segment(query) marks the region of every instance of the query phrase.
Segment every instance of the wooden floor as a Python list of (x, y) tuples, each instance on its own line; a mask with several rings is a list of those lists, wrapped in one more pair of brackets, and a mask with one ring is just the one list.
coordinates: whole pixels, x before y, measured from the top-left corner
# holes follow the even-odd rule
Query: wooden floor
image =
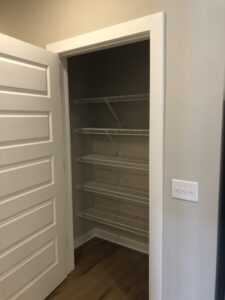
[(68, 278), (46, 299), (48, 300), (117, 300), (148, 300), (148, 256), (143, 254), (98, 238), (94, 238), (76, 250), (75, 254), (76, 264), (76, 270), (72, 272)]

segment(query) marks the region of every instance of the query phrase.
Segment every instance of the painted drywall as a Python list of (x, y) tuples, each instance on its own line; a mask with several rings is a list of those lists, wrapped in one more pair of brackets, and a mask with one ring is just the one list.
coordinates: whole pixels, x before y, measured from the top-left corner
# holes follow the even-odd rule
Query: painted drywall
[[(72, 57), (68, 59), (69, 91), (71, 101), (70, 110), (70, 114), (71, 130), (84, 127), (105, 128), (116, 128), (118, 125), (115, 119), (106, 105), (82, 105), (76, 106), (72, 103), (72, 99), (90, 97), (110, 96), (132, 94), (145, 93), (149, 93), (149, 40), (136, 43)], [(96, 135), (91, 137), (82, 135), (72, 134), (71, 139), (72, 158), (73, 186), (74, 230), (75, 240), (79, 240), (81, 235), (87, 235), (92, 225), (92, 230), (100, 228), (109, 234), (117, 237), (117, 241), (127, 240), (134, 245), (143, 245), (141, 249), (148, 249), (148, 238), (142, 236), (138, 236), (126, 231), (117, 231), (104, 225), (91, 222), (87, 227), (87, 221), (76, 217), (76, 211), (84, 209), (91, 205), (114, 209), (119, 212), (130, 213), (148, 219), (148, 211), (147, 206), (135, 205), (125, 201), (119, 201), (88, 193), (77, 191), (77, 185), (92, 180), (108, 183), (119, 182), (127, 187), (143, 188), (148, 194), (149, 182), (148, 173), (117, 169), (86, 166), (83, 164), (77, 164), (77, 156), (91, 153), (95, 153), (114, 156), (119, 150), (121, 156), (126, 158), (147, 160), (149, 155), (149, 138), (129, 136), (123, 137), (113, 137), (114, 143), (110, 142), (105, 136)], [(149, 101), (135, 101), (124, 103), (118, 102), (113, 104), (113, 109), (124, 128), (149, 128)], [(133, 220), (130, 223), (128, 218), (126, 222), (132, 226)]]
[[(35, 44), (42, 46), (55, 41), (156, 12), (163, 10), (166, 14), (166, 87), (165, 129), (165, 166), (164, 207), (164, 249), (163, 294), (164, 300), (213, 300), (214, 296), (216, 257), (219, 173), (222, 100), (225, 54), (225, 0), (99, 0), (39, 0), (0, 0), (0, 31)], [(171, 199), (171, 178), (187, 179), (199, 182), (199, 203), (197, 204)]]

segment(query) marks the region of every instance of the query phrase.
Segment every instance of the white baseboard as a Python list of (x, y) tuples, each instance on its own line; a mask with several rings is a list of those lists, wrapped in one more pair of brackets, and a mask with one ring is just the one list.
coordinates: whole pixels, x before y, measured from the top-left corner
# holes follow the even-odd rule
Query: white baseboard
[(147, 254), (149, 253), (148, 244), (143, 242), (133, 240), (124, 236), (118, 236), (118, 234), (114, 234), (114, 233), (97, 228), (95, 228), (95, 236), (109, 241), (134, 250)]
[(85, 243), (91, 239), (95, 237), (101, 238), (106, 240), (137, 251), (147, 254), (149, 253), (149, 248), (148, 244), (140, 241), (136, 241), (134, 240), (111, 232), (97, 228), (94, 229), (89, 231), (85, 234), (75, 239), (74, 244), (74, 248), (77, 248)]
[(92, 229), (81, 236), (75, 239), (74, 242), (74, 249), (78, 248), (79, 247), (90, 240), (95, 237), (95, 229)]

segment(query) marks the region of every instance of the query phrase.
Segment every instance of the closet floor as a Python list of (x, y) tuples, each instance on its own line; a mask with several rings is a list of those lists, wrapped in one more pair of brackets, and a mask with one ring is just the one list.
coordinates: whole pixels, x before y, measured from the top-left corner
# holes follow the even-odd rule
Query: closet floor
[(94, 238), (80, 247), (75, 252), (76, 268), (69, 276), (46, 300), (129, 300), (148, 300), (148, 255), (144, 254), (138, 252), (98, 238)]

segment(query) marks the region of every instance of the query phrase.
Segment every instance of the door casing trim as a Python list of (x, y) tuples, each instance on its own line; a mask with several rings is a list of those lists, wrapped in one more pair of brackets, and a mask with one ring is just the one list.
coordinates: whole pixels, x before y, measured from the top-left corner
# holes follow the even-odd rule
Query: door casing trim
[(47, 45), (47, 49), (58, 54), (61, 62), (62, 72), (62, 110), (64, 117), (65, 171), (65, 175), (67, 194), (67, 198), (65, 202), (67, 213), (67, 258), (68, 256), (67, 267), (68, 273), (74, 269), (73, 218), (72, 189), (71, 157), (70, 140), (70, 125), (68, 85), (67, 58), (72, 56), (136, 42), (148, 39), (150, 40), (150, 124), (149, 155), (150, 169), (149, 174), (150, 206), (149, 251), (151, 254), (149, 257), (149, 300), (162, 300), (163, 258), (163, 186), (164, 164), (164, 113), (165, 91), (165, 14), (161, 12), (154, 14), (150, 15), (122, 23), (53, 43)]

